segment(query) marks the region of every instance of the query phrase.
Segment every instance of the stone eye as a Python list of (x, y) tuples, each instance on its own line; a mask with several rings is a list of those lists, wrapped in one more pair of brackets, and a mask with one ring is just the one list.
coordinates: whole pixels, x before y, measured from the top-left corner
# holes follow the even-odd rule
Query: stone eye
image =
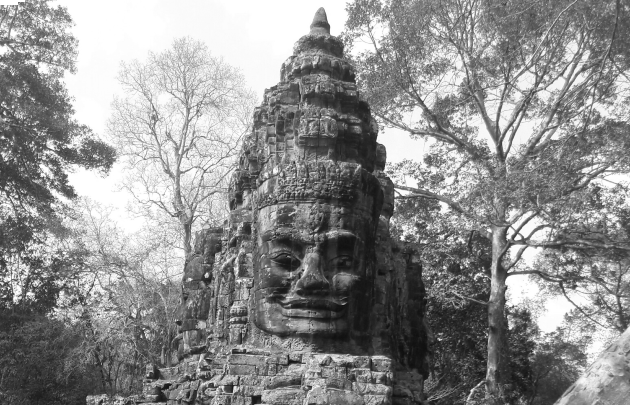
[(297, 269), (300, 264), (299, 260), (292, 255), (287, 253), (280, 253), (275, 255), (270, 258), (271, 263), (276, 267), (279, 267), (287, 270), (288, 271), (293, 271)]

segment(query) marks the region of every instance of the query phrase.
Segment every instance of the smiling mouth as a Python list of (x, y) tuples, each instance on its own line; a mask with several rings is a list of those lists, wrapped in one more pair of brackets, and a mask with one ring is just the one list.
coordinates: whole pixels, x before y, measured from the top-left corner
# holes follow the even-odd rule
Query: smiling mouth
[(342, 317), (345, 312), (346, 306), (345, 304), (325, 299), (309, 299), (302, 298), (298, 299), (293, 299), (279, 302), (282, 308), (282, 314), (288, 317), (325, 319), (336, 319)]

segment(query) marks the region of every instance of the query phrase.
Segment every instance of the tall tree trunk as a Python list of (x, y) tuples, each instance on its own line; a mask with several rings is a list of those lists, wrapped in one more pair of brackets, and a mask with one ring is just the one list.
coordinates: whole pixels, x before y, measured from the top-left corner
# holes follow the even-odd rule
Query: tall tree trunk
[(192, 223), (190, 219), (187, 215), (182, 215), (186, 217), (186, 221), (182, 218), (182, 224), (184, 233), (183, 236), (185, 258), (186, 262), (192, 252), (193, 254), (191, 240), (192, 242)]
[(505, 298), (507, 273), (501, 262), (501, 254), (507, 243), (506, 235), (507, 231), (507, 227), (500, 227), (492, 226), (492, 254), (491, 277), (491, 290), (488, 308), (488, 321), (489, 325), (488, 338), (488, 353), (486, 383), (486, 400), (489, 405), (504, 405), (502, 387), (505, 377), (502, 375), (505, 370), (505, 344), (506, 340), (505, 309), (506, 300)]
[(173, 199), (173, 205), (176, 211), (179, 222), (182, 227), (183, 234), (183, 242), (184, 256), (186, 261), (188, 260), (189, 256), (192, 252), (192, 215), (182, 202), (181, 194), (178, 188), (176, 188), (175, 195)]
[[(174, 178), (174, 191), (172, 203), (176, 213), (176, 215), (182, 227), (183, 233), (183, 245), (185, 262), (187, 262), (192, 251), (192, 225), (194, 213), (184, 204), (181, 187), (181, 177), (182, 175), (178, 168), (175, 173)], [(176, 156), (177, 160), (181, 158)]]

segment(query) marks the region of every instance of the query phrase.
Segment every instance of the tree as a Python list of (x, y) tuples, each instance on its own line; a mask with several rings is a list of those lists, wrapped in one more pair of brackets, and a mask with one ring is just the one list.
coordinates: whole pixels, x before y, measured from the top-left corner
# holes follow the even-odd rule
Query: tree
[(67, 249), (82, 251), (86, 270), (77, 289), (76, 299), (67, 318), (74, 319), (76, 328), (81, 330), (84, 337), (81, 349), (97, 372), (99, 385), (94, 389), (111, 394), (130, 394), (142, 388), (138, 385), (148, 363), (170, 366), (171, 344), (177, 333), (175, 321), (181, 290), (180, 282), (182, 263), (166, 240), (170, 235), (154, 228), (144, 227), (133, 233), (126, 232), (119, 228), (113, 219), (112, 209), (85, 199), (80, 204), (81, 215), (73, 229), (75, 233), (74, 244)]
[[(601, 332), (610, 334), (609, 338), (616, 338), (630, 326), (630, 256), (627, 251), (619, 249), (615, 250), (593, 248), (589, 249), (544, 251), (537, 255), (529, 270), (535, 277), (542, 291), (565, 298), (575, 307), (575, 321), (598, 327)], [(617, 240), (630, 240), (630, 219), (629, 192), (618, 186), (610, 189), (594, 188), (589, 198), (582, 203), (590, 205), (582, 222), (591, 224), (591, 228), (604, 228), (607, 234), (614, 234)]]
[(91, 392), (96, 381), (93, 368), (83, 358), (80, 348), (83, 337), (80, 330), (62, 321), (45, 317), (30, 317), (26, 320), (0, 314), (0, 403), (10, 405), (48, 404), (53, 405), (78, 405), (85, 404), (85, 396)]
[(593, 257), (574, 252), (549, 252), (540, 256), (536, 262), (537, 270), (545, 273), (545, 278), (540, 281), (541, 288), (554, 295), (560, 295), (566, 298), (575, 308), (575, 315), (582, 322), (598, 327), (602, 333), (607, 333), (616, 338), (630, 326), (630, 258), (611, 255), (607, 257)]
[[(46, 308), (38, 305), (38, 311), (50, 310), (65, 275), (64, 254), (51, 247), (64, 232), (63, 219), (67, 215), (65, 201), (76, 196), (73, 187), (69, 184), (67, 173), (75, 166), (106, 171), (112, 166), (115, 156), (113, 148), (98, 140), (89, 128), (79, 124), (72, 118), (74, 111), (62, 81), (64, 72), (74, 72), (77, 40), (67, 31), (73, 23), (65, 8), (49, 6), (48, 1), (28, 1), (16, 6), (1, 6), (0, 11), (0, 293), (3, 308), (11, 307), (17, 302), (27, 303), (25, 297), (35, 297), (41, 304), (43, 295), (49, 298)], [(19, 288), (14, 288), (16, 280), (24, 281)]]
[[(459, 217), (459, 228), (473, 230), (491, 243), (491, 289), (488, 305), (488, 357), (486, 379), (486, 397), (490, 404), (501, 404), (504, 380), (509, 377), (503, 374), (505, 334), (506, 280), (509, 275), (524, 274), (518, 266), (527, 248), (561, 249), (604, 248), (628, 249), (627, 241), (618, 241), (611, 235), (581, 223), (586, 205), (582, 204), (595, 187), (617, 180), (613, 175), (628, 171), (630, 138), (625, 106), (630, 96), (628, 83), (630, 23), (627, 4), (620, 0), (594, 3), (588, 0), (541, 1), (460, 0), (356, 0), (348, 6), (347, 43), (366, 41), (356, 55), (360, 88), (381, 124), (408, 132), (413, 137), (430, 139), (428, 151), (422, 163), (408, 163), (407, 174), (419, 184), (410, 187), (398, 184), (398, 190), (407, 190), (413, 197), (437, 200)], [(613, 216), (601, 219), (614, 222)]]
[(553, 332), (542, 334), (536, 338), (536, 346), (530, 361), (531, 371), (525, 398), (527, 405), (552, 405), (563, 393), (580, 375), (587, 366), (587, 348), (591, 341), (590, 330), (576, 328), (570, 316)]
[[(425, 385), (429, 402), (437, 404), (472, 404), (484, 379), (487, 359), (487, 302), (490, 292), (490, 282), (491, 246), (486, 239), (473, 232), (457, 228), (457, 217), (442, 208), (437, 201), (399, 196), (396, 205), (396, 215), (392, 220), (392, 233), (404, 240), (408, 247), (413, 246), (423, 264), (422, 277), (426, 285), (428, 298), (426, 315), (435, 338), (432, 346), (433, 358), (431, 377)], [(512, 388), (506, 393), (510, 404), (528, 395), (532, 365), (530, 360), (538, 335), (538, 330), (534, 325), (530, 311), (526, 308), (516, 307), (506, 311), (509, 328), (506, 338), (509, 343), (509, 361), (504, 366), (512, 371), (509, 380), (504, 381)], [(394, 180), (400, 180), (401, 174), (394, 170)]]
[[(146, 369), (146, 364), (169, 366), (168, 361), (162, 361), (170, 353), (163, 350), (168, 347), (175, 336), (172, 315), (177, 307), (179, 290), (176, 282), (161, 282), (150, 277), (145, 284), (128, 279), (113, 283), (105, 291), (98, 289), (91, 294), (80, 307), (80, 315), (73, 326), (82, 333), (83, 338), (80, 350), (94, 369), (93, 378), (99, 383), (92, 388), (92, 394), (99, 393), (130, 395), (142, 390), (141, 381)], [(171, 304), (165, 308), (163, 300), (165, 296)]]
[[(487, 323), (484, 317), (485, 307), (466, 299), (460, 299), (452, 294), (456, 290), (456, 295), (467, 294), (487, 299), (489, 291), (487, 279), (475, 279), (472, 269), (463, 267), (458, 274), (451, 274), (447, 277), (441, 277), (439, 269), (423, 269), (423, 278), (427, 281), (428, 302), (426, 315), (435, 338), (433, 346), (433, 359), (431, 379), (434, 383), (432, 389), (428, 389), (427, 395), (432, 404), (463, 404), (468, 393), (484, 376), (486, 359), (485, 346)], [(440, 402), (437, 397), (444, 397)]]
[(177, 219), (183, 236), (182, 244), (186, 257), (190, 253), (193, 227), (199, 217), (208, 220), (209, 210), (203, 210), (226, 189), (225, 180), (230, 171), (238, 142), (247, 130), (253, 106), (251, 92), (245, 88), (242, 74), (219, 58), (213, 57), (203, 43), (187, 38), (174, 40), (172, 48), (158, 54), (150, 53), (146, 62), (135, 61), (122, 65), (119, 77), (125, 96), (113, 100), (113, 111), (108, 127), (120, 154), (126, 161), (130, 175), (124, 182), (124, 186), (146, 210), (155, 209)]

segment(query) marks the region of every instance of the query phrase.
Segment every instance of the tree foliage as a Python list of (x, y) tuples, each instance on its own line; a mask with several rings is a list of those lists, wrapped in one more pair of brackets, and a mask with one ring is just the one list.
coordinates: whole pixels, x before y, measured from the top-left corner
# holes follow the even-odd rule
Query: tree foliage
[(73, 120), (72, 100), (62, 83), (64, 74), (75, 70), (77, 42), (70, 32), (72, 20), (66, 9), (44, 0), (29, 0), (14, 6), (0, 6), (0, 402), (8, 404), (82, 404), (93, 385), (91, 366), (83, 360), (80, 348), (83, 336), (67, 322), (53, 318), (53, 313), (60, 308), (60, 297), (71, 296), (80, 282), (85, 262), (82, 250), (67, 249), (68, 241), (74, 236), (68, 226), (72, 211), (69, 202), (77, 196), (67, 174), (77, 167), (107, 172), (114, 162), (115, 151), (84, 126)]
[[(41, 304), (45, 300), (50, 308), (66, 274), (65, 267), (66, 255), (53, 247), (55, 240), (64, 234), (63, 219), (67, 214), (65, 202), (75, 197), (75, 191), (68, 181), (68, 173), (74, 166), (100, 170), (105, 173), (113, 164), (115, 153), (112, 148), (97, 139), (90, 129), (73, 120), (74, 110), (62, 80), (64, 72), (74, 72), (77, 41), (68, 31), (73, 22), (64, 8), (51, 6), (48, 1), (24, 1), (18, 6), (1, 6), (0, 11), (0, 292), (4, 308), (29, 296)], [(44, 311), (43, 305), (37, 305), (37, 311)]]
[(540, 257), (537, 263), (540, 269), (544, 269), (550, 276), (551, 283), (547, 282), (540, 283), (541, 288), (556, 295), (564, 296), (574, 307), (579, 315), (587, 322), (617, 336), (624, 332), (629, 327), (630, 317), (630, 263), (628, 258), (594, 258), (570, 252), (566, 253), (553, 252)]
[[(181, 257), (173, 257), (171, 246), (163, 242), (160, 233), (154, 229), (143, 229), (135, 234), (127, 234), (121, 231), (112, 220), (110, 211), (87, 200), (77, 208), (77, 218), (70, 226), (58, 249), (74, 259), (61, 261), (68, 276), (53, 279), (52, 292), (43, 295), (28, 295), (22, 304), (18, 301), (11, 307), (0, 311), (0, 398), (3, 404), (84, 404), (86, 394), (103, 393), (127, 395), (140, 392), (142, 377), (147, 363), (169, 366), (171, 343), (176, 334), (175, 315), (178, 305), (180, 290), (178, 280)], [(37, 316), (37, 312), (48, 313), (48, 316)], [(43, 266), (33, 264), (34, 271)], [(30, 288), (38, 294), (43, 290)]]
[[(429, 149), (422, 162), (408, 162), (402, 170), (418, 185), (397, 185), (417, 197), (439, 201), (460, 218), (460, 227), (477, 232), (491, 243), (491, 289), (488, 305), (488, 329), (487, 400), (499, 404), (502, 399), (502, 349), (505, 339), (505, 281), (509, 274), (519, 274), (520, 261), (525, 250), (532, 247), (555, 249), (630, 249), (628, 241), (583, 221), (589, 207), (585, 202), (597, 187), (619, 180), (615, 175), (628, 172), (630, 137), (626, 105), (630, 96), (628, 77), (630, 25), (628, 5), (620, 0), (594, 3), (588, 0), (544, 1), (502, 1), (356, 0), (348, 6), (347, 42), (355, 44), (360, 86), (382, 124), (428, 139)], [(616, 218), (598, 216), (610, 225)]]
[(67, 317), (76, 320), (76, 328), (81, 330), (84, 337), (81, 344), (81, 349), (94, 370), (97, 385), (93, 391), (127, 395), (138, 393), (142, 388), (140, 384), (147, 363), (170, 367), (170, 360), (174, 353), (172, 342), (177, 333), (175, 319), (180, 297), (181, 258), (167, 240), (171, 235), (155, 228), (145, 227), (134, 233), (125, 232), (116, 223), (111, 209), (85, 199), (81, 205), (81, 218), (75, 225), (76, 236), (73, 248), (84, 252), (86, 267), (76, 299)]
[(90, 364), (85, 362), (80, 346), (83, 337), (79, 330), (59, 320), (54, 320), (44, 317), (35, 317), (21, 318), (1, 313), (0, 321), (0, 403), (8, 405), (26, 405), (39, 404), (62, 405), (79, 405), (85, 403), (85, 397), (91, 392), (96, 381), (94, 371)]
[[(541, 252), (530, 266), (529, 272), (534, 275), (540, 289), (546, 293), (566, 298), (574, 307), (573, 321), (587, 327), (597, 327), (600, 337), (606, 339), (616, 338), (630, 326), (630, 255), (623, 249), (611, 249), (592, 248), (578, 250), (572, 249)], [(585, 210), (582, 220), (591, 230), (615, 236), (619, 240), (628, 240), (630, 236), (630, 211), (628, 191), (620, 187), (609, 189), (596, 187), (584, 202), (590, 209)]]
[(217, 201), (225, 190), (225, 180), (231, 169), (238, 142), (247, 130), (253, 105), (253, 94), (245, 87), (242, 73), (219, 58), (212, 56), (205, 44), (188, 38), (174, 40), (171, 48), (161, 53), (149, 53), (146, 62), (122, 63), (119, 78), (124, 94), (113, 102), (113, 112), (108, 127), (120, 153), (128, 165), (130, 175), (123, 185), (148, 210), (155, 209), (177, 220), (183, 236), (182, 245), (186, 254), (191, 252), (192, 227), (201, 216), (203, 221), (219, 220), (207, 216), (212, 205), (215, 215), (220, 208)]
[[(487, 303), (490, 293), (491, 244), (477, 233), (459, 227), (459, 218), (433, 200), (400, 197), (396, 205), (396, 215), (393, 219), (393, 232), (416, 250), (423, 264), (423, 278), (428, 292), (427, 317), (434, 336), (432, 348), (433, 360), (431, 376), (426, 385), (429, 403), (449, 405), (471, 403), (472, 398), (477, 398), (479, 381), (484, 381), (487, 358)], [(505, 312), (509, 327), (506, 336), (510, 346), (503, 349), (509, 352), (509, 361), (504, 365), (512, 372), (506, 382), (510, 387), (506, 401), (515, 404), (530, 394), (533, 375), (532, 359), (539, 337), (539, 332), (529, 310), (522, 307), (514, 307)]]
[(537, 336), (535, 349), (530, 359), (530, 376), (524, 398), (527, 405), (551, 405), (555, 403), (572, 383), (577, 380), (587, 365), (587, 347), (590, 343), (590, 329), (578, 329), (569, 316), (555, 331)]

